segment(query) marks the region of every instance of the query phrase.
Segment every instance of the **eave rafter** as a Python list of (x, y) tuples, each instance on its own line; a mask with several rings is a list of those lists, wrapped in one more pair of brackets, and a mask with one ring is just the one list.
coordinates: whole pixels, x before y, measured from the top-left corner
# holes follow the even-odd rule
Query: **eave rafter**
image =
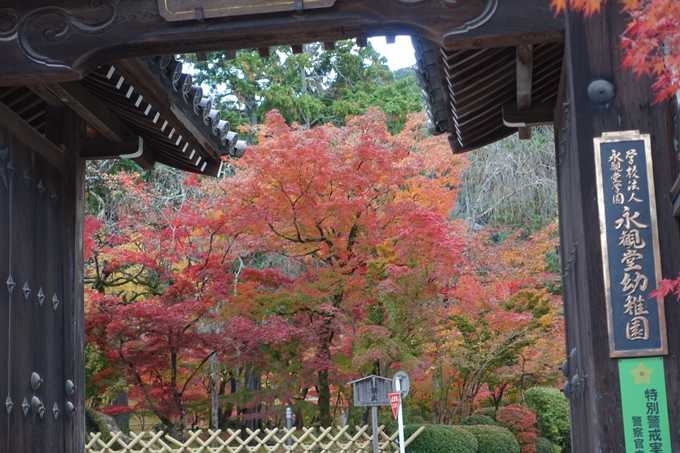
[[(155, 160), (186, 171), (211, 175), (218, 175), (223, 155), (238, 159), (245, 151), (246, 143), (238, 138), (238, 134), (230, 130), (229, 122), (222, 120), (220, 111), (214, 108), (212, 98), (204, 98), (201, 88), (192, 84), (191, 75), (182, 73), (182, 64), (170, 56), (121, 60), (109, 65), (103, 65), (82, 81), (83, 86), (122, 121), (131, 130), (143, 139), (145, 147), (152, 149)], [(127, 138), (123, 144), (131, 152), (135, 142)]]
[(77, 113), (93, 128), (106, 139), (86, 138), (80, 148), (80, 157), (88, 159), (132, 158), (145, 170), (153, 169), (155, 161), (152, 151), (145, 145), (143, 140), (139, 135), (135, 134), (114, 114), (78, 82), (70, 82), (62, 84), (49, 84), (45, 86), (54, 96)]
[(214, 176), (219, 174), (223, 157), (240, 158), (246, 150), (246, 142), (238, 139), (238, 134), (230, 130), (229, 122), (221, 119), (221, 112), (215, 108), (211, 98), (204, 98), (200, 87), (193, 85), (190, 75), (182, 73), (182, 64), (170, 56), (145, 59), (131, 59), (100, 67), (81, 81), (0, 88), (0, 123), (10, 127), (25, 142), (33, 147), (56, 166), (61, 166), (63, 158), (61, 149), (46, 139), (46, 110), (48, 106), (56, 109), (70, 108), (87, 122), (87, 133), (80, 146), (79, 156), (84, 159), (105, 159), (128, 158), (135, 160), (143, 169), (152, 169), (156, 161), (187, 171)]

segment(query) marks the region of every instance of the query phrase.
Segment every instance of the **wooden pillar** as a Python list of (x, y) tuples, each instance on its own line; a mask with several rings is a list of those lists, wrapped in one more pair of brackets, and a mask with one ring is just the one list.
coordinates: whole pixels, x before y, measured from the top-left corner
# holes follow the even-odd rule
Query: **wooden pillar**
[[(555, 114), (557, 166), (567, 346), (566, 351), (577, 350), (570, 367), (570, 378), (577, 374), (583, 380), (580, 390), (571, 397), (572, 451), (582, 453), (625, 453), (620, 391), (617, 360), (610, 358), (597, 201), (593, 138), (601, 136), (603, 132), (634, 130), (651, 135), (661, 254), (662, 273), (665, 278), (675, 278), (680, 270), (680, 240), (677, 220), (672, 217), (669, 192), (673, 183), (673, 161), (667, 103), (654, 104), (650, 78), (638, 78), (622, 67), (622, 52), (619, 48), (619, 38), (628, 19), (617, 2), (607, 2), (601, 13), (587, 19), (575, 12), (567, 13), (565, 76)], [(674, 334), (680, 317), (680, 305), (670, 296), (666, 301), (669, 354), (664, 358), (670, 421), (680, 420), (680, 382), (677, 378), (680, 368), (680, 336)], [(598, 104), (588, 96), (589, 85), (595, 80), (603, 80), (614, 85), (614, 95), (612, 101)], [(680, 448), (680, 437), (677, 429), (671, 428), (673, 452)]]
[[(29, 128), (20, 133), (7, 116), (0, 117), (0, 333), (0, 400), (4, 403), (0, 410), (0, 451), (20, 453), (55, 452), (84, 452), (84, 342), (83, 319), (83, 214), (84, 164), (77, 156), (80, 137), (84, 129), (82, 121), (69, 110), (47, 110), (46, 134), (57, 146), (47, 146), (38, 153), (28, 142), (38, 143), (45, 139), (36, 132), (31, 138)], [(67, 380), (76, 385), (73, 394), (67, 393)], [(69, 402), (76, 410), (69, 419), (67, 415)], [(42, 380), (31, 380), (32, 373), (36, 373)], [(51, 152), (52, 160), (43, 156)]]

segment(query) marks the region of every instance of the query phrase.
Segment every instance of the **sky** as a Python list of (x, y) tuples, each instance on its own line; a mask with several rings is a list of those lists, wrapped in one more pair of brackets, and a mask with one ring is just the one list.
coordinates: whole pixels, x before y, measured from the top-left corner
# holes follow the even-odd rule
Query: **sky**
[(386, 44), (385, 37), (378, 37), (370, 38), (369, 40), (376, 51), (388, 59), (388, 65), (392, 71), (402, 68), (412, 66), (416, 63), (414, 55), (414, 51), (411, 42), (411, 38), (408, 36), (396, 36), (396, 44)]

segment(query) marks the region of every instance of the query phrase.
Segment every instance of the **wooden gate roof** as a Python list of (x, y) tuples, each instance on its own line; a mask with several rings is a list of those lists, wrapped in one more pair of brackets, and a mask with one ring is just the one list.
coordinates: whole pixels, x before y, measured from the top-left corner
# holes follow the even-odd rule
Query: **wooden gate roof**
[(218, 0), (185, 0), (133, 2), (121, 0), (100, 0), (97, 4), (74, 0), (9, 0), (0, 7), (0, 52), (4, 60), (0, 70), (0, 100), (19, 121), (27, 122), (39, 134), (44, 133), (45, 106), (70, 106), (88, 121), (92, 133), (80, 156), (87, 158), (133, 157), (146, 169), (157, 161), (191, 172), (217, 175), (223, 156), (238, 158), (246, 146), (219, 116), (217, 111), (175, 60), (152, 55), (259, 48), (264, 56), (272, 45), (292, 45), (299, 50), (304, 43), (355, 38), (364, 43), (368, 36), (412, 34), (418, 65), (418, 73), (431, 120), (431, 132), (448, 134), (453, 153), (464, 152), (491, 143), (519, 130), (520, 138), (529, 136), (531, 125), (551, 123), (562, 74), (564, 19), (556, 17), (545, 0), (329, 0), (312, 5), (304, 0), (282, 3), (274, 9), (252, 0), (239, 0), (239, 8), (226, 7)]
[(192, 84), (191, 75), (181, 73), (181, 64), (171, 57), (152, 57), (121, 60), (101, 66), (78, 82), (32, 86), (0, 87), (0, 101), (20, 119), (26, 122), (39, 134), (45, 134), (47, 106), (69, 106), (86, 120), (90, 129), (81, 149), (81, 157), (91, 159), (132, 158), (146, 170), (158, 162), (189, 172), (214, 176), (219, 173), (223, 157), (240, 158), (245, 152), (246, 144), (221, 116), (209, 97), (204, 97), (202, 89)]

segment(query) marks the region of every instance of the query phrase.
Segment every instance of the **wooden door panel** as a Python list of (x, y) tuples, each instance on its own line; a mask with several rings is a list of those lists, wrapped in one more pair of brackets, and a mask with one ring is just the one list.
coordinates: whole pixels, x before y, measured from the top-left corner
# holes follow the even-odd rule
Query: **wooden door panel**
[[(72, 375), (72, 356), (83, 351), (73, 351), (65, 331), (71, 315), (70, 298), (66, 295), (67, 277), (66, 269), (73, 266), (74, 252), (69, 253), (65, 248), (74, 242), (65, 240), (67, 212), (75, 207), (66, 202), (64, 172), (50, 164), (7, 130), (0, 126), (0, 150), (8, 148), (7, 156), (2, 164), (7, 181), (7, 188), (0, 177), (0, 321), (0, 393), (4, 402), (9, 393), (13, 405), (10, 411), (0, 411), (0, 450), (15, 452), (66, 452), (66, 438), (73, 429), (73, 422), (66, 418), (65, 405), (67, 398), (65, 387), (67, 376)], [(42, 380), (38, 386), (31, 382), (32, 373), (36, 373)], [(10, 274), (14, 285), (10, 293), (7, 283)], [(35, 397), (40, 404), (36, 406), (31, 403)]]

